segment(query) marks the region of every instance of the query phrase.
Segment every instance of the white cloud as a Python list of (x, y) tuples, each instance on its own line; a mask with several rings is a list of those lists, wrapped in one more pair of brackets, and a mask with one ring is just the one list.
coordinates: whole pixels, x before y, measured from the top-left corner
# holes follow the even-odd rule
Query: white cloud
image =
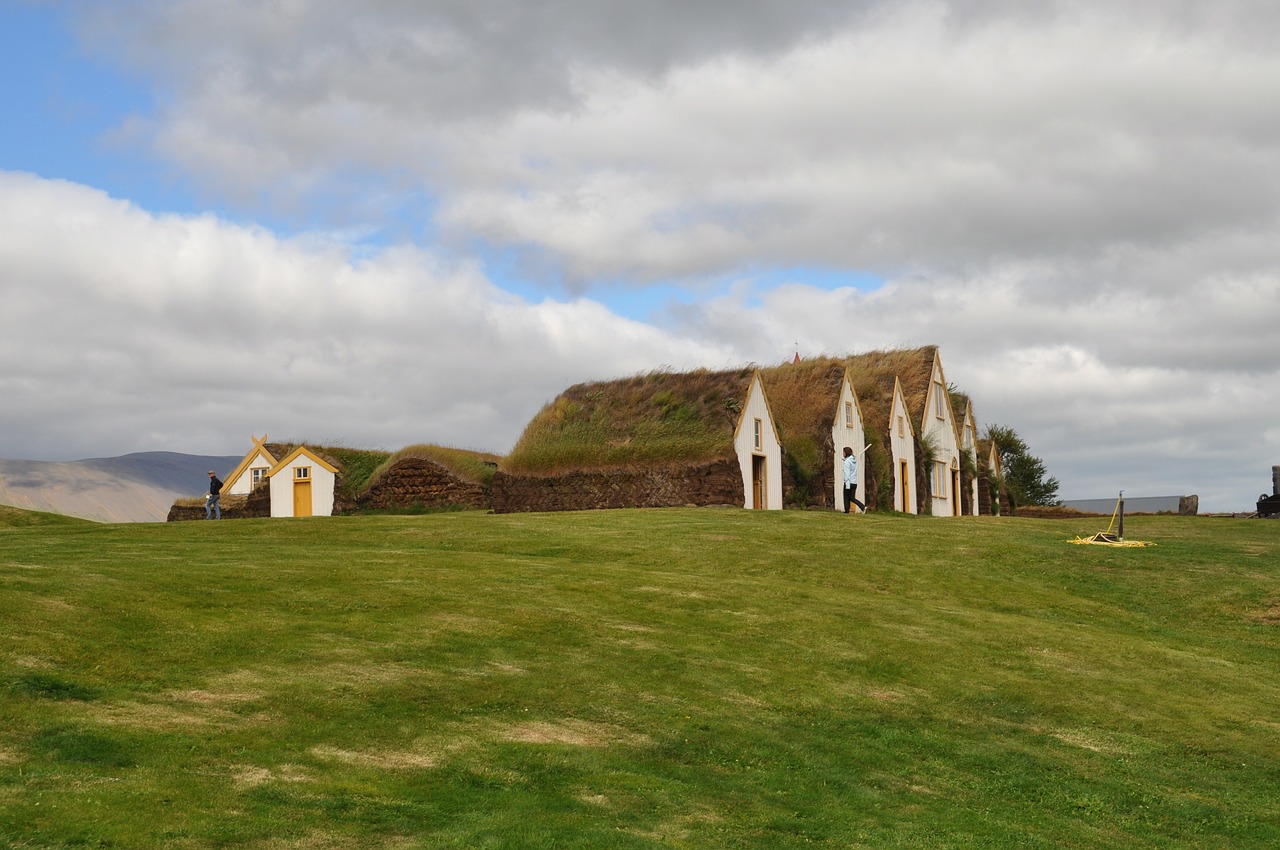
[(154, 141), (166, 155), (246, 204), (258, 196), (315, 199), (366, 172), (408, 176), (440, 199), (439, 222), (452, 237), (537, 246), (580, 286), (601, 278), (657, 279), (708, 274), (751, 263), (812, 264), (896, 272), (987, 262), (993, 257), (1060, 258), (1128, 245), (1172, 247), (1206, 233), (1275, 227), (1279, 174), (1275, 166), (1280, 59), (1252, 37), (1249, 22), (1272, 14), (1254, 4), (1062, 4), (1034, 14), (1001, 3), (961, 7), (941, 2), (885, 4), (682, 3), (668, 10), (617, 3), (366, 4), (355, 18), (344, 5), (317, 1), (270, 5), (189, 0), (180, 4), (138, 4), (106, 26), (175, 90), (154, 126)]
[(7, 366), (0, 383), (6, 402), (0, 415), (8, 455), (35, 458), (168, 448), (203, 453), (236, 453), (252, 432), (299, 439), (347, 438), (355, 443), (393, 449), (424, 440), (505, 452), (533, 413), (567, 384), (594, 377), (631, 374), (664, 362), (688, 367), (727, 357), (726, 351), (617, 317), (592, 301), (526, 303), (491, 285), (475, 267), (443, 262), (426, 251), (401, 247), (356, 265), (332, 249), (318, 251), (209, 217), (155, 216), (84, 187), (0, 171), (0, 226), (9, 236), (0, 247), (0, 351)]

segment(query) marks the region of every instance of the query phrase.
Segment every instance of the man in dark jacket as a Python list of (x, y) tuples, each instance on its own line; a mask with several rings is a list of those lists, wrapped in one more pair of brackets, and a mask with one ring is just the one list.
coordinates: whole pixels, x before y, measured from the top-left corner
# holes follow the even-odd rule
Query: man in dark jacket
[(206, 501), (206, 519), (221, 519), (221, 514), (219, 502), (220, 497), (220, 493), (223, 483), (215, 474), (211, 469), (208, 473), (210, 481), (210, 487), (209, 494)]

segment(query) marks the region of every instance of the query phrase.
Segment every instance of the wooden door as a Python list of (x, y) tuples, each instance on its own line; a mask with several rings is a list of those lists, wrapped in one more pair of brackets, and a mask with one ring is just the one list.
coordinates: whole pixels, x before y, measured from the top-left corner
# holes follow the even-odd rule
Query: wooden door
[(295, 517), (308, 517), (313, 516), (311, 480), (295, 481), (293, 496), (294, 508), (293, 513)]
[(900, 472), (899, 476), (901, 505), (901, 510), (906, 513), (911, 513), (910, 507), (910, 485), (908, 475), (908, 463), (904, 460), (900, 462)]
[(753, 470), (752, 503), (754, 509), (761, 510), (765, 508), (766, 480), (766, 462), (764, 457), (758, 456), (753, 456)]

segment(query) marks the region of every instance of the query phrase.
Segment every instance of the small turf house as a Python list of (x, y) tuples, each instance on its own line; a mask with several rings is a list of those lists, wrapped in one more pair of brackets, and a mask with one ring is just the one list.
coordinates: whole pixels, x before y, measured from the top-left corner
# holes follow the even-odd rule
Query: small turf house
[(338, 468), (313, 450), (305, 446), (299, 446), (270, 469), (266, 475), (270, 488), (270, 517), (293, 517), (330, 516), (334, 514)]
[(785, 501), (788, 505), (844, 509), (843, 448), (847, 446), (859, 455), (858, 490), (864, 502), (866, 491), (865, 436), (863, 413), (846, 365), (835, 358), (820, 357), (803, 359), (762, 370), (782, 444)]
[(959, 424), (958, 440), (960, 451), (962, 497), (961, 506), (961, 513), (965, 515), (979, 515), (978, 434), (971, 400), (963, 394), (959, 394), (955, 397), (961, 400), (964, 412)]
[(492, 480), (494, 512), (543, 511), (693, 505), (734, 505), (749, 509), (782, 509), (783, 484), (780, 439), (760, 371), (752, 367), (722, 371), (696, 370), (685, 373), (659, 371), (620, 380), (579, 384), (564, 391), (532, 419)]
[(979, 512), (984, 515), (998, 515), (1002, 513), (1001, 497), (1002, 463), (997, 444), (992, 439), (980, 438), (978, 442), (978, 498)]
[(867, 507), (911, 513), (919, 513), (917, 473), (917, 434), (899, 376), (904, 369), (916, 365), (915, 351), (890, 350), (864, 353), (844, 358), (853, 388), (861, 405), (869, 447), (860, 466), (865, 468)]
[(918, 477), (924, 486), (919, 498), (920, 505), (934, 516), (956, 516), (961, 514), (960, 502), (961, 480), (957, 422), (937, 346), (928, 346), (906, 352), (908, 365), (899, 372), (904, 400), (918, 429), (917, 438), (920, 451)]

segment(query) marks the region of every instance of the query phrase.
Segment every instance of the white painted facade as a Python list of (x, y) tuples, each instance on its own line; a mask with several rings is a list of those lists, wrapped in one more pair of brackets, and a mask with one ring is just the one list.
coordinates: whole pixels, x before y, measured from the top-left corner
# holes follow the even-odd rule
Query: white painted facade
[(920, 431), (935, 448), (931, 469), (927, 470), (930, 483), (931, 513), (935, 516), (951, 516), (959, 514), (959, 448), (957, 442), (957, 427), (939, 357), (935, 356), (932, 372), (921, 415)]
[(781, 445), (758, 370), (753, 376), (745, 403), (735, 429), (734, 444), (742, 473), (744, 486), (744, 508), (778, 510), (783, 508)]
[(902, 392), (900, 382), (895, 377), (889, 424), (891, 459), (894, 478), (894, 493), (893, 504), (894, 510), (907, 513), (916, 513), (915, 429)]
[(305, 447), (300, 447), (269, 471), (271, 517), (319, 516), (329, 516), (333, 514), (337, 469)]
[(842, 382), (832, 427), (832, 438), (834, 449), (833, 467), (834, 497), (832, 504), (839, 510), (845, 510), (844, 492), (843, 447), (850, 447), (858, 458), (857, 499), (865, 504), (867, 499), (866, 486), (866, 456), (864, 452), (866, 445), (861, 409), (846, 369)]

